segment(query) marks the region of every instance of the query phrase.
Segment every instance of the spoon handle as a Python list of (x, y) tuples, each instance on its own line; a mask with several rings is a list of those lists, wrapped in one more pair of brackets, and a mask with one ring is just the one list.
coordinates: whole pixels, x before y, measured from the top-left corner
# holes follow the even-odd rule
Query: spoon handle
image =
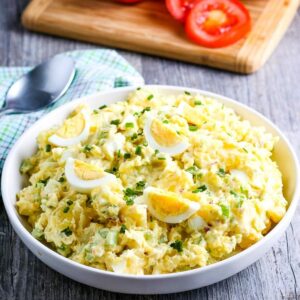
[(14, 113), (14, 110), (12, 109), (5, 108), (1, 108), (0, 111), (0, 118), (3, 116)]

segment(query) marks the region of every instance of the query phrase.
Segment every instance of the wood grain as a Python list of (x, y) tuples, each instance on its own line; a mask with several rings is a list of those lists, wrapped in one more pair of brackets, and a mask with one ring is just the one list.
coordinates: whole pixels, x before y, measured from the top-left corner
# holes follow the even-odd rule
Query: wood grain
[(221, 49), (210, 49), (201, 47), (191, 42), (186, 38), (182, 25), (174, 21), (167, 12), (163, 1), (144, 1), (133, 6), (126, 6), (111, 0), (33, 0), (26, 9), (22, 18), (23, 25), (28, 29), (71, 38), (137, 51), (210, 66), (242, 73), (251, 73), (257, 70), (264, 64), (278, 44), (293, 18), (300, 0), (247, 0), (243, 1), (250, 11), (253, 23), (253, 29), (246, 38), (231, 46)]
[[(7, 300), (15, 299), (42, 300), (63, 300), (67, 299), (78, 300), (113, 300), (118, 299), (131, 300), (216, 300), (255, 300), (300, 299), (300, 209), (299, 205), (291, 225), (275, 246), (259, 261), (238, 274), (226, 280), (210, 286), (192, 291), (173, 295), (155, 296), (133, 296), (111, 293), (89, 287), (75, 282), (50, 269), (35, 257), (23, 244), (13, 230), (9, 223), (1, 200), (0, 203), (0, 299)], [(158, 84), (168, 84), (199, 88), (222, 94), (240, 101), (259, 111), (278, 125), (286, 134), (294, 146), (299, 158), (300, 155), (300, 88), (299, 84), (300, 72), (300, 10), (279, 46), (270, 59), (268, 64), (258, 72), (252, 75), (244, 76), (179, 62), (123, 51), (119, 51), (144, 77), (147, 83)], [(45, 36), (25, 31), (20, 23), (20, 16), (23, 9), (28, 4), (28, 0), (0, 0), (0, 66), (15, 66), (34, 65), (59, 52), (79, 49), (96, 48), (94, 45)]]

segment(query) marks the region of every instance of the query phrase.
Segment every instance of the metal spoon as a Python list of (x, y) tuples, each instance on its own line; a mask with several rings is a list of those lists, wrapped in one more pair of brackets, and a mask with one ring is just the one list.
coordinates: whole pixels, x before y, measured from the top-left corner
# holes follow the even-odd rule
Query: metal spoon
[(16, 81), (9, 89), (7, 93), (4, 107), (0, 109), (0, 117), (7, 114), (26, 113), (36, 111), (42, 109), (62, 96), (70, 86), (75, 74), (75, 63), (70, 57), (62, 55), (58, 55), (39, 65)]

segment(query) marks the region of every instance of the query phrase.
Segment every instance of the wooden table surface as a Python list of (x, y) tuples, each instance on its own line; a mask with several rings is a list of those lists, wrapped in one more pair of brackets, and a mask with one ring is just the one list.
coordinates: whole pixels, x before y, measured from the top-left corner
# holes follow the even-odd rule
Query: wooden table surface
[[(107, 300), (122, 299), (170, 299), (174, 300), (193, 299), (300, 299), (300, 209), (299, 205), (291, 225), (274, 247), (257, 262), (238, 274), (228, 279), (208, 287), (188, 292), (170, 295), (154, 296), (137, 296), (117, 294), (95, 289), (75, 282), (52, 270), (36, 258), (23, 244), (14, 232), (8, 221), (1, 201), (0, 206), (0, 299), (41, 299), (54, 300), (63, 299), (82, 300), (103, 299)], [(298, 14), (278, 48), (264, 68), (252, 75), (244, 76), (164, 59), (122, 51), (117, 51), (122, 55), (144, 76), (146, 83), (179, 85), (199, 88), (222, 94), (242, 102), (259, 111), (279, 126), (290, 139), (296, 150), (299, 158), (300, 154), (300, 15), (298, 10)], [(0, 66), (27, 66), (36, 64), (53, 55), (67, 50), (96, 48), (93, 45), (36, 34), (24, 30), (20, 24), (20, 14), (29, 0), (0, 0)]]

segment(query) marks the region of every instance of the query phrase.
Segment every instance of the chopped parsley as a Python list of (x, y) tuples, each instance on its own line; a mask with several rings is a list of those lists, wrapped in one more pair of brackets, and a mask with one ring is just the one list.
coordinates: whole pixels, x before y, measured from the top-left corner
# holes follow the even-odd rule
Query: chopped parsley
[(220, 205), (222, 211), (222, 215), (227, 218), (229, 217), (230, 211), (228, 206), (223, 204)]
[(126, 122), (128, 123), (125, 123), (125, 128), (134, 128), (134, 123), (130, 122)]
[(64, 213), (67, 213), (69, 211), (70, 207), (68, 206), (66, 206), (63, 210)]
[(60, 232), (63, 233), (67, 236), (73, 235), (72, 234), (72, 230), (68, 227), (66, 228)]
[(116, 120), (112, 120), (110, 123), (110, 124), (118, 126), (120, 124), (120, 120), (118, 119), (114, 119)]
[(191, 95), (191, 93), (187, 91), (184, 91), (185, 95)]
[(202, 105), (202, 102), (199, 100), (195, 100), (194, 103), (194, 105)]
[(94, 114), (98, 114), (100, 112), (96, 109), (94, 109), (93, 112)]
[(143, 146), (147, 147), (148, 146), (148, 142), (146, 141), (144, 141), (143, 144)]
[(203, 185), (193, 191), (191, 192), (196, 193), (203, 192), (207, 190), (207, 186), (205, 185)]
[(45, 148), (45, 152), (50, 152), (52, 148), (50, 144), (47, 144)]
[(222, 168), (220, 168), (217, 173), (217, 175), (221, 176), (219, 177), (224, 177), (226, 174), (224, 169)]
[(141, 155), (142, 153), (142, 147), (141, 146), (137, 146), (135, 150), (135, 154), (137, 155)]
[(131, 154), (129, 153), (124, 153), (124, 158), (125, 160), (131, 158)]
[(154, 153), (156, 156), (159, 152), (159, 150), (157, 149), (155, 149), (155, 153)]
[(192, 131), (197, 131), (198, 129), (199, 128), (195, 125), (189, 125), (189, 130)]
[(149, 102), (152, 98), (153, 100), (154, 95), (152, 94), (150, 94), (147, 98), (147, 99)]
[(108, 106), (107, 105), (103, 105), (99, 107), (100, 110), (104, 109)]
[(163, 120), (163, 122), (164, 124), (168, 124), (170, 122), (167, 120)]
[(137, 90), (141, 90), (141, 87), (138, 87)]
[(124, 224), (122, 224), (119, 232), (123, 234), (124, 234), (127, 229), (126, 225)]
[(125, 188), (127, 189), (123, 190), (124, 196), (124, 200), (125, 200), (127, 205), (129, 206), (134, 204), (134, 199), (138, 196), (142, 194), (142, 191), (141, 191), (137, 189), (135, 190), (131, 188)]
[(176, 250), (180, 253), (183, 251), (183, 246), (182, 241), (178, 240), (176, 240), (176, 241), (170, 244), (170, 248), (171, 247)]
[(68, 205), (72, 205), (73, 203), (73, 201), (72, 200), (68, 200), (67, 203)]

